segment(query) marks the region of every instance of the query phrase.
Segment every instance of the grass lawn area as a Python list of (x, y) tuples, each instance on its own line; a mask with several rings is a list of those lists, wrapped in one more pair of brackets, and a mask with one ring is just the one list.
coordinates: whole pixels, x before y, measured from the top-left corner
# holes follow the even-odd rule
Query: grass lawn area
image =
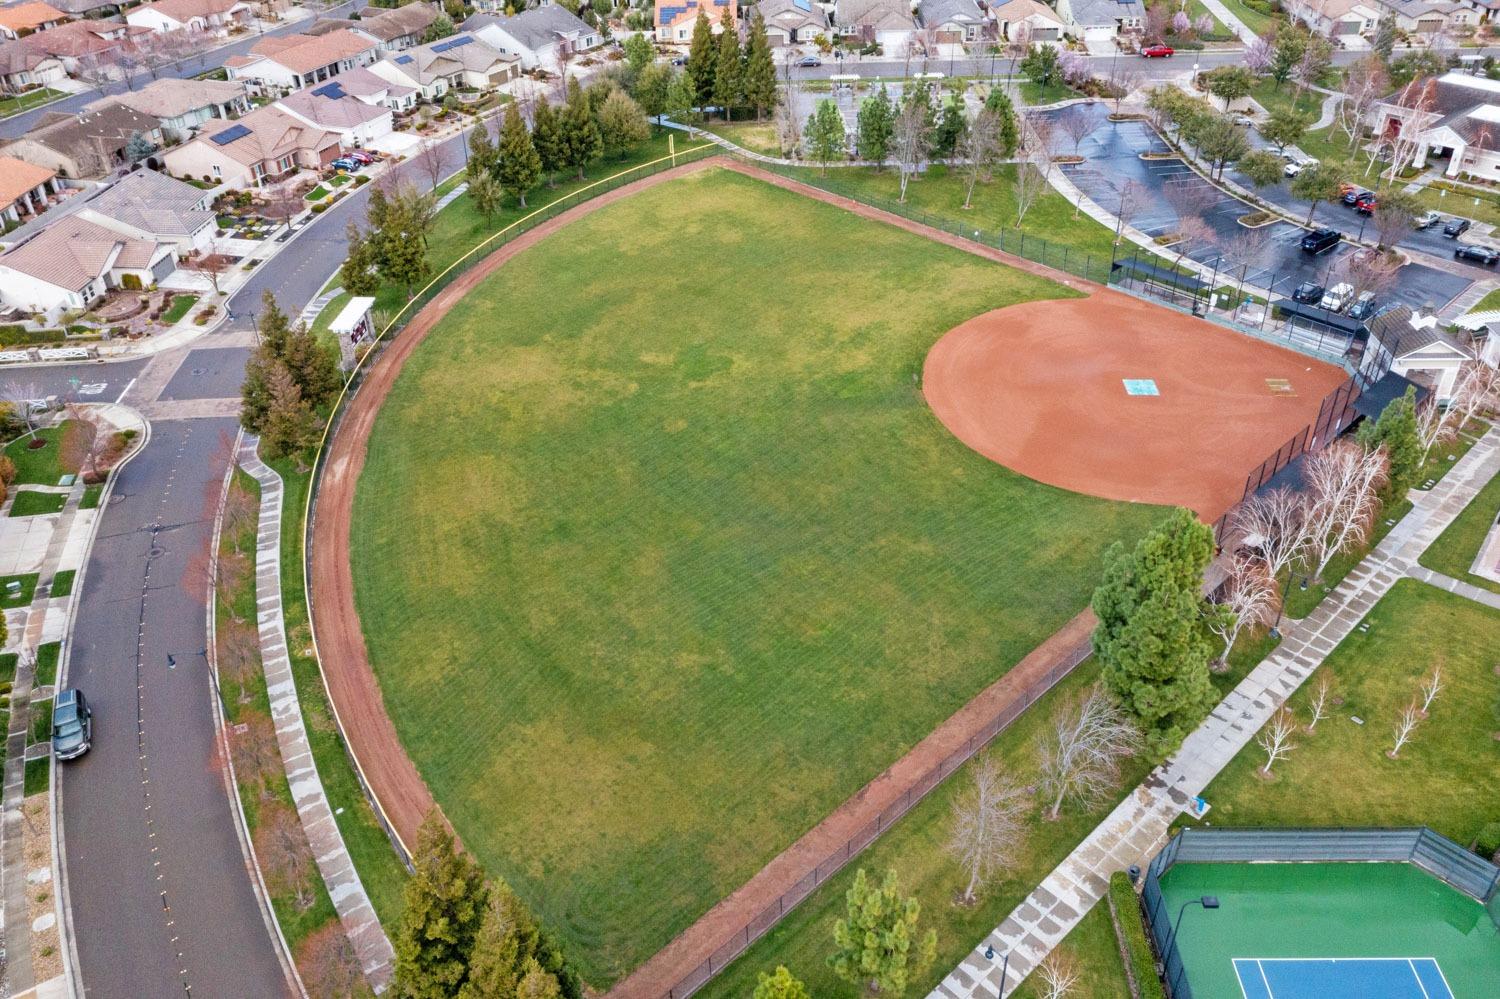
[(24, 768), (24, 776), (23, 793), (26, 797), (47, 791), (50, 784), (50, 758), (45, 757), (40, 759), (26, 760)]
[(1479, 493), (1448, 527), (1419, 558), (1419, 563), (1432, 570), (1467, 582), (1479, 587), (1500, 593), (1500, 583), (1470, 573), (1470, 569), (1489, 530), (1500, 515), (1500, 475), (1489, 481)]
[[(1092, 908), (1063, 941), (1058, 950), (1072, 962), (1079, 975), (1077, 983), (1067, 995), (1067, 999), (1117, 999), (1129, 996), (1130, 992), (1107, 902), (1102, 900)], [(1046, 993), (1042, 979), (1034, 974), (1009, 994), (1009, 999), (1041, 999)], [(1136, 917), (1132, 910), (1121, 916)], [(844, 992), (849, 993), (848, 985), (844, 985)]]
[[(6, 445), (5, 453), (15, 465), (17, 473), (13, 484), (18, 485), (29, 484), (56, 485), (63, 474), (70, 472), (76, 473), (77, 468), (66, 468), (61, 464), (59, 443), (68, 426), (66, 422), (55, 427), (44, 428), (29, 436), (24, 435)], [(46, 446), (34, 449), (29, 446), (33, 437), (47, 441)]]
[(779, 157), (783, 152), (779, 141), (776, 123), (770, 121), (759, 123), (754, 122), (710, 123), (702, 126), (705, 130), (731, 141), (745, 149), (766, 155)]
[(1488, 429), (1488, 424), (1476, 419), (1461, 429), (1454, 439), (1438, 445), (1434, 445), (1418, 471), (1415, 480), (1420, 489), (1429, 489), (1443, 478), (1452, 467), (1467, 454), (1473, 445)]
[[(33, 599), (35, 588), (39, 580), (38, 572), (18, 575), (0, 577), (0, 608), (10, 609), (28, 606)], [(14, 596), (10, 595), (10, 583), (20, 583), (19, 592)]]
[(9, 511), (9, 517), (19, 517), (48, 514), (60, 512), (65, 505), (67, 497), (65, 493), (50, 493), (33, 490), (21, 490), (16, 493)]
[(1468, 311), (1473, 312), (1478, 312), (1494, 310), (1500, 310), (1500, 288), (1496, 288), (1488, 293)]
[(1207, 14), (1212, 19), (1214, 26), (1210, 36), (1214, 40), (1229, 40), (1236, 37), (1214, 13), (1200, 0), (1187, 0), (1187, 11), (1195, 25), (1203, 15)]
[(47, 88), (40, 88), (19, 95), (0, 98), (0, 118), (7, 117), (67, 95), (63, 92)]
[(50, 697), (32, 701), (29, 706), (30, 718), (30, 734), (28, 740), (28, 745), (49, 742), (51, 734), (51, 719), (53, 703)]
[(52, 641), (41, 645), (37, 648), (35, 677), (34, 684), (38, 686), (51, 686), (56, 684), (60, 657), (61, 641)]
[(1427, 186), (1420, 189), (1416, 196), (1419, 202), (1426, 208), (1449, 214), (1462, 216), (1493, 225), (1500, 225), (1500, 203), (1490, 196), (1447, 190)]
[(320, 183), (304, 195), (305, 200), (312, 202), (319, 201), (327, 197), (330, 193), (329, 189)]
[(1263, 35), (1269, 26), (1277, 19), (1271, 15), (1265, 14), (1251, 8), (1240, 0), (1223, 0), (1224, 6), (1243, 23), (1255, 33)]
[[(1469, 844), (1485, 823), (1500, 820), (1500, 719), (1500, 677), (1495, 670), (1495, 649), (1500, 647), (1500, 613), (1418, 581), (1403, 579), (1370, 611), (1368, 632), (1354, 632), (1336, 648), (1319, 671), (1331, 676), (1333, 696), (1343, 699), (1311, 734), (1299, 734), (1295, 751), (1276, 765), (1273, 780), (1256, 777), (1265, 755), (1253, 743), (1240, 753), (1205, 791), (1214, 826), (1428, 826), (1461, 844)], [(1396, 761), (1387, 757), (1397, 716), (1416, 694), (1420, 679), (1441, 663), (1444, 688)], [(1312, 677), (1289, 702), (1304, 723), (1309, 716), (1307, 702), (1318, 678)]]
[(104, 484), (88, 485), (80, 502), (80, 509), (95, 509), (99, 506), (102, 496)]
[[(357, 602), (387, 708), (409, 751), (462, 838), (492, 873), (506, 877), (553, 927), (591, 985), (602, 987), (645, 959), (1085, 606), (1110, 541), (1137, 538), (1162, 510), (1081, 497), (1029, 481), (968, 451), (935, 421), (914, 383), (931, 343), (962, 320), (1007, 303), (1070, 294), (1060, 286), (727, 171), (712, 170), (648, 190), (589, 215), (508, 264), (462, 301), (414, 355), (378, 416), (355, 503), (352, 558)], [(626, 259), (652, 260), (647, 285)], [(564, 273), (575, 286), (563, 299), (550, 290)]]
[[(1284, 108), (1293, 107), (1313, 122), (1318, 118), (1325, 95), (1313, 90), (1304, 90), (1298, 96), (1296, 85), (1289, 80), (1278, 88), (1274, 80), (1267, 77), (1258, 78), (1249, 95), (1268, 112)], [(1216, 110), (1218, 105), (1215, 100)]]
[(176, 323), (183, 318), (198, 300), (198, 296), (190, 294), (178, 294), (173, 296), (170, 306), (163, 314), (161, 318), (162, 323), (169, 326)]
[(1049, 84), (1043, 84), (1028, 80), (1019, 84), (1019, 89), (1023, 105), (1028, 106), (1047, 105), (1080, 96), (1077, 92), (1059, 80)]
[(51, 596), (56, 597), (67, 596), (71, 594), (77, 570), (68, 569), (57, 572), (54, 576), (49, 591)]
[(13, 682), (20, 654), (13, 652), (0, 654), (0, 683), (8, 684)]
[[(1003, 228), (1007, 249), (1014, 245), (1017, 238), (1014, 190), (1015, 166), (998, 167), (990, 183), (976, 183), (970, 209), (963, 209), (966, 181), (961, 173), (936, 165), (909, 181), (906, 205), (895, 204), (899, 194), (899, 177), (892, 167), (878, 173), (872, 168), (849, 168), (831, 172), (827, 178), (817, 176), (815, 170), (807, 170), (807, 182), (852, 198), (909, 215), (928, 214), (940, 225), (963, 225), (982, 231), (987, 242)], [(1098, 257), (1096, 269), (1101, 275), (1107, 268), (1113, 242), (1113, 232), (1081, 212), (1075, 220), (1074, 205), (1049, 187), (1027, 213), (1020, 231), (1028, 237), (1041, 237), (1060, 248), (1064, 247)], [(1035, 256), (1028, 246), (1028, 256)]]
[[(1385, 536), (1395, 524), (1411, 510), (1412, 504), (1408, 499), (1379, 513), (1368, 544), (1347, 551), (1334, 557), (1324, 571), (1321, 583), (1309, 583), (1305, 589), (1301, 587), (1300, 578), (1287, 592), (1285, 604), (1285, 615), (1292, 618), (1302, 618), (1311, 612), (1321, 601)], [(1305, 574), (1300, 567), (1297, 572)]]

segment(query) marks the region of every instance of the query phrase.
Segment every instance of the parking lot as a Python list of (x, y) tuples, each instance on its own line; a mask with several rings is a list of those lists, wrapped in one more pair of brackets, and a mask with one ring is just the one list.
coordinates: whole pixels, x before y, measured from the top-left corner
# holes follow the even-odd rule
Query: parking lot
[[(1245, 283), (1288, 297), (1300, 282), (1335, 283), (1344, 260), (1357, 247), (1345, 241), (1317, 257), (1302, 252), (1299, 243), (1306, 229), (1284, 221), (1249, 230), (1237, 220), (1256, 210), (1209, 183), (1178, 159), (1142, 160), (1142, 153), (1170, 151), (1150, 125), (1142, 121), (1110, 122), (1106, 105), (1097, 102), (1040, 113), (1057, 122), (1070, 115), (1086, 115), (1093, 128), (1077, 147), (1085, 162), (1063, 167), (1067, 175), (1092, 201), (1117, 214), (1127, 182), (1136, 182), (1135, 207), (1125, 212), (1131, 225), (1152, 237), (1179, 232), (1183, 211), (1200, 217), (1206, 229), (1202, 237), (1187, 242), (1185, 255), (1238, 280), (1243, 268)], [(1466, 266), (1443, 271), (1423, 264), (1407, 264), (1398, 270), (1390, 288), (1381, 292), (1381, 305), (1442, 306), (1462, 293), (1473, 282)], [(1327, 224), (1354, 238), (1363, 217), (1343, 205), (1322, 205), (1318, 208), (1313, 224)], [(1451, 256), (1453, 243), (1437, 232), (1413, 234), (1424, 242), (1440, 241), (1437, 251)]]

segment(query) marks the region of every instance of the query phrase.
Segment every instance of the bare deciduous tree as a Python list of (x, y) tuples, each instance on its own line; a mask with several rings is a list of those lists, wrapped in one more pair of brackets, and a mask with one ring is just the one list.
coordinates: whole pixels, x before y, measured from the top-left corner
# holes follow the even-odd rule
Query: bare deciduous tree
[(1423, 718), (1427, 717), (1431, 705), (1443, 688), (1441, 663), (1435, 663), (1430, 674), (1424, 678), (1420, 686), (1422, 698), (1420, 713)]
[(1016, 209), (1015, 229), (1020, 229), (1026, 215), (1047, 188), (1047, 179), (1042, 167), (1037, 163), (1034, 155), (1026, 151), (1016, 164), (1016, 177), (1013, 192)]
[(431, 188), (434, 192), (448, 172), (449, 160), (445, 144), (437, 141), (427, 141), (413, 159), (413, 164), (431, 184)]
[(1237, 507), (1232, 515), (1233, 530), (1245, 539), (1244, 543), (1253, 548), (1265, 564), (1268, 575), (1275, 579), (1304, 556), (1310, 542), (1310, 523), (1306, 499), (1299, 493), (1283, 486), (1255, 494)]
[(1080, 977), (1077, 965), (1071, 957), (1054, 948), (1036, 969), (1041, 984), (1040, 999), (1066, 999), (1078, 982)]
[(1456, 411), (1455, 427), (1461, 428), (1478, 414), (1500, 412), (1500, 369), (1493, 368), (1481, 361), (1468, 361), (1462, 365), (1455, 386), (1454, 395), (1449, 408)]
[(894, 130), (895, 156), (899, 172), (899, 201), (904, 203), (908, 184), (911, 177), (919, 169), (928, 149), (931, 126), (928, 118), (926, 105), (907, 96), (898, 112)]
[(1406, 111), (1401, 122), (1394, 134), (1380, 136), (1390, 147), (1392, 163), (1389, 169), (1390, 180), (1394, 183), (1400, 170), (1414, 160), (1417, 150), (1421, 147), (1426, 129), (1422, 123), (1428, 119), (1436, 104), (1436, 78), (1418, 76), (1400, 89), (1393, 103)]
[(1415, 730), (1421, 719), (1421, 712), (1415, 700), (1404, 708), (1393, 729), (1393, 748), (1387, 752), (1387, 756), (1392, 759), (1398, 758), (1400, 750), (1411, 741)]
[(1270, 777), (1275, 763), (1284, 758), (1296, 747), (1291, 738), (1297, 727), (1294, 717), (1289, 708), (1283, 706), (1272, 717), (1263, 728), (1257, 738), (1257, 743), (1267, 756), (1266, 762), (1260, 770), (1261, 776)]
[(1089, 135), (1095, 128), (1090, 116), (1082, 113), (1063, 114), (1058, 124), (1059, 129), (1072, 141), (1073, 156), (1078, 156), (1081, 141)]
[(1320, 721), (1327, 717), (1327, 709), (1331, 694), (1332, 686), (1331, 681), (1327, 673), (1320, 673), (1318, 681), (1309, 699), (1310, 720), (1306, 727), (1308, 732), (1312, 733)]
[(275, 895), (290, 895), (298, 909), (307, 910), (315, 899), (311, 851), (296, 811), (274, 798), (264, 804), (260, 810), (254, 840), (256, 855), (269, 890)]
[(5, 383), (2, 400), (12, 406), (12, 415), (23, 423), (26, 429), (26, 436), (32, 436), (39, 427), (43, 413), (36, 410), (41, 402), (41, 391), (36, 382), (20, 379), (14, 379)]
[(1224, 644), (1223, 653), (1215, 660), (1214, 671), (1220, 672), (1227, 668), (1227, 659), (1240, 633), (1246, 628), (1262, 624), (1275, 604), (1276, 592), (1275, 582), (1266, 571), (1264, 563), (1259, 559), (1237, 554), (1233, 561), (1229, 577), (1222, 588), (1220, 604), (1229, 613), (1209, 619), (1209, 628)]
[(1005, 776), (993, 754), (986, 754), (975, 763), (973, 784), (954, 801), (954, 823), (949, 848), (970, 876), (962, 901), (971, 905), (976, 899), (978, 889), (998, 872), (1013, 862), (1021, 842), (1024, 815), (1027, 808), (1025, 792)]
[(1120, 114), (1122, 102), (1131, 93), (1140, 88), (1145, 80), (1144, 74), (1135, 68), (1134, 64), (1123, 59), (1116, 59), (1113, 63), (1107, 79), (1112, 92), (1115, 115)]
[(1118, 245), (1121, 240), (1124, 227), (1131, 224), (1133, 218), (1144, 203), (1149, 203), (1148, 192), (1144, 185), (1134, 179), (1126, 178), (1120, 186), (1117, 213), (1117, 222), (1114, 242)]
[(360, 968), (356, 953), (340, 922), (335, 920), (308, 936), (299, 948), (296, 963), (311, 999), (362, 999), (372, 994)]
[(1141, 746), (1140, 733), (1106, 690), (1096, 686), (1085, 694), (1057, 719), (1052, 734), (1042, 737), (1038, 748), (1042, 790), (1053, 798), (1047, 817), (1056, 820), (1065, 799), (1072, 798), (1088, 805), (1096, 803), (1113, 788), (1118, 779), (1122, 761)]
[(1308, 558), (1314, 580), (1318, 580), (1334, 556), (1365, 541), (1378, 506), (1378, 491), (1387, 479), (1387, 461), (1383, 448), (1368, 450), (1353, 441), (1338, 441), (1307, 457), (1304, 476), (1309, 488), (1308, 517), (1310, 526)]
[(238, 781), (241, 785), (256, 788), (263, 799), (269, 796), (269, 782), (274, 775), (280, 772), (281, 762), (274, 724), (268, 716), (258, 711), (247, 711), (242, 714), (240, 724), (235, 727), (231, 736), (231, 749)]
[(85, 482), (97, 482), (101, 480), (100, 466), (102, 460), (110, 448), (110, 436), (98, 420), (76, 403), (68, 402), (65, 406), (68, 423), (60, 442), (60, 459), (64, 468), (77, 470)]
[(206, 252), (195, 252), (182, 264), (187, 269), (202, 274), (208, 278), (216, 295), (222, 294), (220, 285), (221, 277), (231, 266), (229, 256), (222, 252), (216, 242), (211, 244)]
[(963, 209), (971, 208), (972, 193), (977, 182), (983, 179), (987, 184), (991, 178), (994, 165), (1000, 154), (1000, 123), (997, 113), (988, 109), (981, 109), (959, 140), (959, 154), (964, 162), (963, 168), (967, 176), (966, 195)]
[(283, 225), (290, 231), (292, 221), (304, 208), (304, 199), (298, 188), (295, 178), (289, 178), (272, 185), (263, 191), (264, 210), (269, 217)]
[(1377, 101), (1390, 91), (1390, 79), (1383, 62), (1373, 53), (1351, 65), (1345, 75), (1340, 88), (1342, 99), (1337, 106), (1335, 121), (1338, 127), (1344, 131), (1349, 139), (1348, 149), (1354, 150), (1363, 132), (1363, 124)]
[[(1394, 286), (1397, 273), (1402, 265), (1401, 260), (1392, 254), (1369, 250), (1361, 250), (1348, 255), (1339, 262), (1337, 272), (1345, 283), (1350, 284), (1353, 296), (1357, 297), (1367, 291), (1378, 293), (1388, 290)], [(1409, 215), (1403, 222), (1402, 232), (1410, 228)], [(1382, 217), (1379, 221), (1388, 221)]]
[(252, 698), (253, 680), (260, 671), (261, 663), (258, 636), (254, 627), (246, 622), (231, 619), (216, 629), (216, 648), (220, 673), (233, 682), (238, 692), (236, 700), (241, 704), (248, 704)]

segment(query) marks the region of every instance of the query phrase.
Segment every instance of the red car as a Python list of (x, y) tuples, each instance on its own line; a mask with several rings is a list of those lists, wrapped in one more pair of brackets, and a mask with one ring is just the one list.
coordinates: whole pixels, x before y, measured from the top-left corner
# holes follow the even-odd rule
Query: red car
[(1164, 44), (1156, 44), (1141, 48), (1140, 55), (1145, 58), (1170, 57), (1174, 55), (1174, 49)]

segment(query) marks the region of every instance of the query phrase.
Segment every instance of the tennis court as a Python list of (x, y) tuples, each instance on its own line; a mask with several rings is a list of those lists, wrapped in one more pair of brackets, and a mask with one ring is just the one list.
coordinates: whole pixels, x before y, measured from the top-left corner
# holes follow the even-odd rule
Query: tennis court
[(1233, 963), (1244, 999), (1361, 999), (1378, 996), (1384, 999), (1454, 999), (1438, 963), (1429, 957), (1392, 958), (1235, 958)]
[[(1254, 999), (1492, 999), (1500, 993), (1500, 930), (1483, 904), (1410, 863), (1250, 863), (1178, 862), (1161, 874), (1162, 912), (1169, 928), (1182, 914), (1175, 939), (1190, 996)], [(1194, 903), (1205, 896), (1215, 896), (1219, 907), (1210, 910)]]

